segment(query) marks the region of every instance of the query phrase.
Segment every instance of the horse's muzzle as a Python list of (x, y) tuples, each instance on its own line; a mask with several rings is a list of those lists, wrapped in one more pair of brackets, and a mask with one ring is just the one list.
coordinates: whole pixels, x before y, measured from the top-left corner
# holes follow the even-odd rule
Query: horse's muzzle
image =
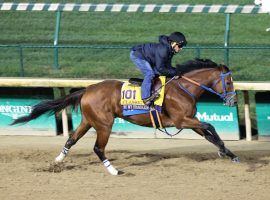
[(237, 105), (237, 98), (236, 94), (229, 94), (231, 95), (227, 95), (224, 99), (225, 100), (224, 105), (232, 107)]

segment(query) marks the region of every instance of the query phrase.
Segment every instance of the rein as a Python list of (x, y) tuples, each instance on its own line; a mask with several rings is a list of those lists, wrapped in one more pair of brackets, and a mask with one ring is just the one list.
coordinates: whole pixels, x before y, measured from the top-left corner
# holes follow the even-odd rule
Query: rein
[(179, 129), (178, 132), (177, 132), (173, 134), (169, 133), (165, 127), (163, 129), (165, 130), (163, 130), (159, 128), (157, 129), (160, 131), (166, 134), (171, 137), (172, 137), (180, 133), (183, 129)]
[(195, 85), (216, 95), (223, 99), (225, 102), (227, 94), (231, 94), (233, 95), (229, 98), (234, 98), (232, 97), (237, 94), (236, 93), (235, 91), (231, 92), (227, 92), (226, 88), (225, 79), (226, 76), (231, 75), (231, 71), (230, 71), (226, 73), (222, 73), (221, 71), (220, 78), (220, 79), (218, 79), (212, 87), (214, 86), (221, 80), (223, 89), (223, 93), (219, 93), (214, 90), (211, 88), (197, 82), (185, 76), (182, 76), (182, 78)]

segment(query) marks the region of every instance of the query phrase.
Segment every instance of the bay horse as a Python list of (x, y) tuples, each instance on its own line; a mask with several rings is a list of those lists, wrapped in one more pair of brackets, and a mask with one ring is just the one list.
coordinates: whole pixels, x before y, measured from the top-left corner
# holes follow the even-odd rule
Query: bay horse
[[(207, 90), (221, 97), (227, 106), (235, 106), (237, 102), (236, 94), (234, 90), (231, 72), (227, 66), (216, 63), (208, 59), (195, 59), (176, 66), (177, 71), (180, 76), (166, 79), (165, 96), (160, 117), (163, 127), (175, 127), (178, 129), (191, 129), (218, 147), (218, 155), (222, 157), (228, 157), (234, 162), (239, 162), (238, 157), (229, 150), (221, 139), (212, 125), (208, 123), (199, 121), (195, 116), (196, 112), (196, 103), (201, 95)], [(82, 117), (81, 123), (67, 140), (60, 154), (55, 159), (56, 163), (62, 162), (67, 155), (71, 147), (92, 127), (96, 130), (97, 136), (94, 151), (111, 175), (121, 174), (110, 162), (105, 155), (105, 150), (112, 128), (115, 118), (118, 117), (138, 125), (152, 127), (151, 120), (149, 114), (142, 114), (130, 116), (123, 116), (122, 108), (120, 104), (122, 81), (116, 80), (106, 80), (95, 84), (91, 85), (84, 89), (77, 91), (59, 99), (46, 101), (40, 103), (34, 106), (30, 114), (17, 119), (13, 121), (12, 125), (21, 123), (25, 123), (38, 117), (46, 113), (53, 114), (59, 112), (68, 106), (73, 106), (73, 108), (80, 106)]]

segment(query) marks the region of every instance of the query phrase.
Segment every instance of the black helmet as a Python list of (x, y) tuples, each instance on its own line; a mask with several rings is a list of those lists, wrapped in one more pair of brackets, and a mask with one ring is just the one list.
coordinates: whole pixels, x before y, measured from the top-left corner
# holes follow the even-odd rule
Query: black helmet
[(187, 44), (187, 42), (185, 36), (180, 32), (174, 32), (172, 33), (171, 33), (169, 37), (168, 37), (170, 41), (175, 42), (181, 45), (181, 47), (188, 45)]

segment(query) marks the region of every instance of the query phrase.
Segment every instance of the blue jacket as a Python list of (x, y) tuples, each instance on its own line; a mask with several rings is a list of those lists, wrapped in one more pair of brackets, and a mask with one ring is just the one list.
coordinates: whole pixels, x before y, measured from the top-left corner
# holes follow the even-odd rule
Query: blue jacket
[(149, 62), (154, 71), (157, 71), (159, 75), (163, 75), (172, 77), (176, 75), (176, 70), (173, 66), (172, 68), (171, 62), (173, 55), (174, 55), (173, 50), (168, 40), (168, 36), (163, 35), (159, 37), (159, 43), (150, 43), (138, 45), (132, 47), (132, 50), (135, 51), (135, 55), (142, 59), (143, 59)]

